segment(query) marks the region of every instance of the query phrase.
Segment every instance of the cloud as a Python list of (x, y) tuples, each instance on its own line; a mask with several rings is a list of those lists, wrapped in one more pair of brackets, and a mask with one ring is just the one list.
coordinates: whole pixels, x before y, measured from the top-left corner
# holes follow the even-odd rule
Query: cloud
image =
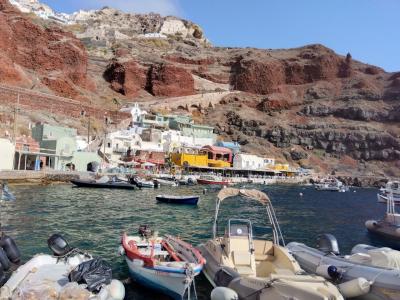
[(82, 0), (78, 2), (82, 9), (98, 9), (102, 7), (107, 6), (121, 10), (125, 12), (136, 13), (146, 13), (153, 12), (158, 13), (164, 16), (171, 15), (177, 16), (181, 16), (182, 12), (178, 0)]

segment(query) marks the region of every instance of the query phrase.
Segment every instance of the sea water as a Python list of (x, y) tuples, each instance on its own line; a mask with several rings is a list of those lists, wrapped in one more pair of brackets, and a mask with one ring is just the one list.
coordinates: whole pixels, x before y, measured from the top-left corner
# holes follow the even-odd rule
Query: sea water
[[(114, 276), (126, 281), (127, 294), (126, 299), (169, 299), (134, 283), (128, 282), (128, 271), (123, 258), (117, 254), (122, 232), (136, 235), (139, 224), (148, 224), (161, 235), (166, 234), (176, 235), (195, 245), (205, 241), (211, 237), (216, 195), (219, 189), (208, 186), (163, 187), (159, 189), (145, 189), (132, 191), (82, 188), (77, 188), (67, 185), (31, 186), (15, 186), (10, 188), (18, 200), (0, 204), (0, 220), (3, 230), (15, 239), (25, 261), (38, 253), (49, 253), (47, 246), (47, 238), (54, 233), (62, 233), (72, 246), (88, 251), (107, 260), (113, 267)], [(311, 187), (297, 186), (253, 186), (247, 184), (246, 188), (255, 188), (265, 191), (271, 199), (286, 242), (295, 241), (314, 246), (316, 235), (323, 233), (331, 233), (335, 235), (343, 253), (348, 253), (354, 244), (361, 243), (374, 244), (363, 225), (367, 219), (381, 219), (387, 206), (377, 203), (377, 189), (352, 189), (345, 193), (316, 191)], [(253, 223), (254, 235), (264, 238), (271, 238), (271, 232), (267, 225), (266, 212), (262, 205), (256, 202), (240, 198), (232, 198), (222, 202), (220, 213), (219, 228), (221, 233), (229, 218), (250, 219)], [(157, 194), (192, 195), (201, 195), (198, 206), (178, 205), (159, 203), (154, 199)], [(209, 299), (211, 286), (202, 275), (196, 281), (200, 299)], [(207, 191), (203, 194), (205, 187)]]

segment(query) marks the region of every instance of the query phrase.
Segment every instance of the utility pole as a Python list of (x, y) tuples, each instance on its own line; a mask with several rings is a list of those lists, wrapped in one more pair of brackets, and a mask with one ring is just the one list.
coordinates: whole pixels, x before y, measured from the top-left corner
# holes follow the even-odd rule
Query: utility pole
[(17, 117), (19, 109), (20, 95), (18, 92), (17, 97), (17, 102), (15, 107), (14, 108), (14, 123), (13, 134), (14, 142), (14, 146), (16, 145), (17, 125)]
[(91, 122), (90, 115), (86, 116), (88, 117), (88, 125), (87, 138), (87, 142), (89, 146), (90, 140), (90, 130)]

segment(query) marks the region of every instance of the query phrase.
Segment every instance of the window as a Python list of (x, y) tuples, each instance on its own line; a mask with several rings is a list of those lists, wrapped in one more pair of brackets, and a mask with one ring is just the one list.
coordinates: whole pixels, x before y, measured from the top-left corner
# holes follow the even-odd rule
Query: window
[(108, 149), (109, 148), (111, 148), (111, 143), (109, 141), (107, 144)]

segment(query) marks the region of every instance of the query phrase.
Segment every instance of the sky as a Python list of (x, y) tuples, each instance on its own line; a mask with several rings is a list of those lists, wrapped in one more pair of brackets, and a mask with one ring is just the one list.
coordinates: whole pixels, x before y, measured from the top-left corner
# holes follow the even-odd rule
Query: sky
[(379, 66), (388, 71), (400, 71), (400, 0), (67, 0), (41, 0), (57, 11), (70, 13), (79, 9), (90, 9), (108, 6), (131, 12), (145, 13), (153, 11), (165, 15), (175, 15), (192, 21), (200, 25), (211, 42), (216, 46), (237, 47), (275, 48), (289, 48), (301, 46), (308, 44), (320, 43), (344, 55), (351, 52), (352, 57), (363, 62)]

